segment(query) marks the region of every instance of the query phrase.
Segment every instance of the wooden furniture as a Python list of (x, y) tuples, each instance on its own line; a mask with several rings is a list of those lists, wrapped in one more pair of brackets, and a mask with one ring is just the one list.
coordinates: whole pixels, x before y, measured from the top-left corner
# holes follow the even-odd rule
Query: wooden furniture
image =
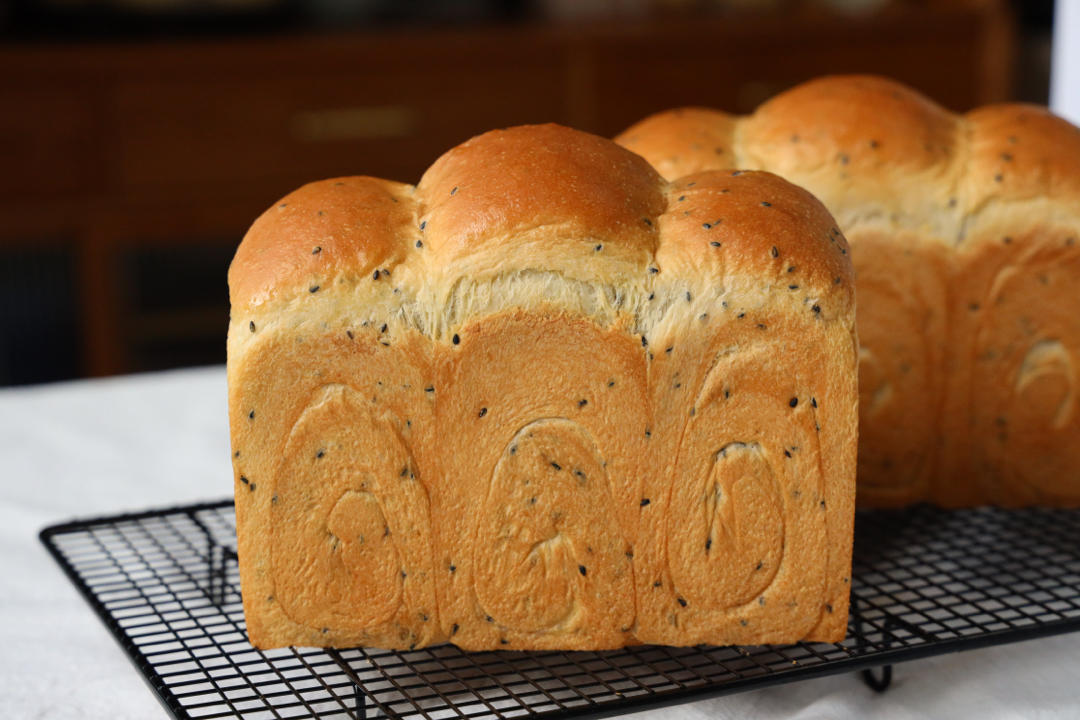
[(526, 24), (501, 27), (391, 30), (157, 42), (6, 45), (0, 53), (0, 257), (54, 247), (72, 259), (79, 366), (84, 374), (99, 375), (223, 359), (227, 309), (225, 274), (228, 258), (250, 222), (274, 200), (307, 180), (359, 173), (414, 181), (438, 154), (474, 134), (498, 126), (551, 120), (610, 136), (654, 110), (692, 103), (745, 112), (776, 91), (826, 72), (873, 72), (894, 76), (957, 110), (1009, 97), (1011, 22), (999, 1), (965, 2), (901, 4), (869, 17), (834, 16), (803, 8), (779, 16), (739, 14), (569, 26)]

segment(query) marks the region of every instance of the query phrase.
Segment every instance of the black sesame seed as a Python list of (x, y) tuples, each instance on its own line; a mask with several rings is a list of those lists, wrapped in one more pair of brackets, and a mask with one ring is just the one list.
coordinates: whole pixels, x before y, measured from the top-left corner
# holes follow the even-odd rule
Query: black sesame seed
[(737, 314), (737, 319), (741, 319), (745, 317), (745, 312), (741, 312)]
[(791, 458), (792, 456), (791, 452), (789, 450), (785, 449), (784, 451), (784, 455), (788, 458)]
[(789, 401), (789, 406), (793, 408), (795, 408), (798, 404), (798, 398), (796, 397), (792, 397)]
[(1000, 184), (1003, 180), (1003, 175), (999, 173), (994, 175), (994, 181)]
[(420, 223), (419, 228), (422, 233), (426, 228), (427, 221), (425, 220)]
[(379, 271), (375, 270), (373, 274), (373, 280), (378, 280), (380, 276)]
[(487, 407), (482, 407), (478, 414), (478, 417), (483, 418), (487, 413)]
[(435, 392), (435, 388), (433, 386), (429, 386), (425, 388), (425, 392), (429, 393), (433, 393)]
[(712, 228), (712, 225), (709, 223), (703, 223), (702, 226), (704, 229), (708, 230)]
[(319, 459), (323, 458), (325, 455), (325, 450), (323, 449), (319, 449), (316, 454), (315, 458)]
[(318, 285), (314, 285), (309, 288), (309, 293), (313, 293), (317, 292), (320, 288), (320, 286)]
[(731, 177), (736, 177), (741, 175), (743, 171), (737, 170), (736, 170), (731, 173)]
[(843, 165), (847, 165), (849, 163), (850, 159), (848, 155), (846, 154), (840, 154), (838, 160), (839, 158), (839, 162)]
[(796, 284), (789, 284), (788, 289), (790, 290), (794, 290), (798, 289), (799, 286)]
[(651, 437), (651, 430), (652, 429), (646, 428), (645, 432), (645, 436), (647, 437)]
[(880, 143), (876, 140), (870, 140), (869, 144), (872, 149), (877, 149), (880, 145)]
[(423, 247), (423, 243), (421, 240), (417, 240), (415, 244), (416, 249), (417, 248), (421, 248)]
[(820, 502), (820, 507), (823, 509), (827, 508), (826, 507), (826, 502), (823, 498)]
[(460, 344), (460, 339), (459, 335), (455, 333), (452, 337), (452, 342), (455, 346), (456, 345)]
[(705, 550), (707, 551), (711, 549), (712, 542), (712, 538), (708, 538), (705, 543)]
[(234, 452), (234, 457), (239, 458), (240, 456), (240, 451), (238, 450)]
[(485, 618), (486, 621), (490, 623), (492, 623), (494, 622), (493, 618), (489, 615), (488, 614)]
[(553, 461), (549, 462), (553, 468), (557, 471), (561, 471), (562, 469), (561, 465)]
[(352, 331), (347, 329), (346, 333), (347, 337), (351, 340), (354, 339), (354, 335)]
[(816, 409), (818, 406), (816, 399), (817, 398), (812, 397), (811, 400), (811, 406)]
[(833, 608), (831, 604), (825, 603), (825, 608), (827, 613), (831, 613), (833, 612)]
[(579, 408), (584, 407), (588, 403), (587, 399), (582, 398), (584, 399), (579, 400), (578, 404)]
[(684, 598), (681, 597), (677, 598), (677, 599), (679, 603), (682, 607), (686, 607), (688, 603), (687, 602)]
[(241, 475), (240, 478), (240, 482), (244, 484), (248, 484), (249, 482), (245, 475)]
[(601, 251), (603, 247), (603, 245), (601, 244), (597, 244), (594, 249), (597, 252)]
[(762, 206), (767, 207), (771, 207), (771, 203), (767, 201), (762, 201), (761, 204)]
[(1013, 156), (1009, 153), (1002, 153), (1001, 155), (1001, 159), (1006, 162), (1010, 162), (1013, 160)]
[(762, 323), (757, 323), (757, 329), (763, 330), (767, 329), (767, 328), (766, 324)]
[(509, 641), (505, 638), (500, 638), (500, 644), (507, 645), (505, 644), (509, 644)]
[(683, 195), (678, 198), (678, 201), (681, 201), (679, 202), (685, 201), (686, 197), (687, 196)]
[(255, 411), (253, 410), (251, 410), (248, 415), (249, 419), (254, 419), (255, 415)]
[(760, 571), (763, 567), (763, 561), (759, 561), (756, 566), (755, 571)]
[(760, 606), (765, 606), (766, 602), (764, 596), (760, 596), (758, 601)]
[(654, 587), (661, 587), (662, 583), (660, 580), (656, 580), (658, 581), (654, 581), (653, 586)]
[(647, 226), (652, 227), (653, 223), (652, 222), (649, 218), (643, 218), (643, 221)]
[(256, 326), (254, 322), (253, 321), (249, 321), (249, 328), (250, 332), (254, 333), (256, 330)]
[(773, 258), (774, 258), (778, 257), (779, 253), (778, 248), (774, 245), (771, 249), (771, 254)]
[(613, 380), (609, 380), (608, 385), (609, 389), (610, 387), (614, 387), (615, 383), (615, 381)]
[(398, 477), (405, 477), (408, 473), (409, 469), (408, 466), (404, 466), (400, 472)]
[(450, 565), (449, 566), (449, 572), (451, 573), (455, 573), (456, 571), (456, 565), (452, 564)]
[(388, 325), (385, 323), (381, 326), (380, 331), (382, 333), (386, 333), (388, 329)]
[(685, 298), (687, 302), (691, 302), (692, 300), (692, 295), (690, 291), (686, 291), (685, 294)]
[(452, 626), (451, 635), (453, 635), (457, 633), (459, 629), (459, 624), (455, 623)]
[(669, 354), (672, 353), (673, 349), (673, 346), (669, 346), (665, 349), (665, 353)]
[(646, 336), (642, 335), (641, 340), (642, 347), (646, 347), (648, 346), (648, 342)]
[(812, 311), (816, 314), (820, 314), (821, 310), (821, 306), (816, 304), (812, 306)]
[(587, 570), (585, 566), (583, 565), (579, 565), (579, 572), (582, 576), (586, 576), (587, 574)]
[(312, 254), (315, 255), (320, 253), (322, 249), (320, 246), (313, 247)]
[(648, 506), (651, 502), (652, 501), (648, 498), (642, 498), (640, 502), (640, 507)]
[(655, 274), (659, 272), (659, 269), (656, 267), (651, 267), (650, 266), (649, 271), (651, 274)]
[(249, 490), (253, 492), (256, 488), (256, 484), (255, 482), (251, 482), (249, 486)]
[(748, 621), (745, 619), (741, 619), (740, 622), (741, 626), (746, 627), (744, 626), (748, 626)]
[(1011, 244), (1012, 240), (1010, 236), (1006, 236), (1002, 239), (1003, 244)]
[(721, 247), (721, 243), (718, 241), (711, 241), (711, 246), (716, 247)]
[(450, 194), (451, 196), (455, 195), (458, 189), (458, 187), (456, 186), (451, 189)]

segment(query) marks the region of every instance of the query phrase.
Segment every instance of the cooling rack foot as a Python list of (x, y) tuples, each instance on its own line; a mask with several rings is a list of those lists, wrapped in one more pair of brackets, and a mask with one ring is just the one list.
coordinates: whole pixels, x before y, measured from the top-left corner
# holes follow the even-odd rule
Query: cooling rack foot
[(880, 677), (875, 674), (876, 669), (866, 669), (862, 671), (862, 677), (865, 684), (870, 688), (876, 692), (881, 693), (885, 692), (890, 686), (892, 681), (892, 665), (885, 665), (880, 668)]

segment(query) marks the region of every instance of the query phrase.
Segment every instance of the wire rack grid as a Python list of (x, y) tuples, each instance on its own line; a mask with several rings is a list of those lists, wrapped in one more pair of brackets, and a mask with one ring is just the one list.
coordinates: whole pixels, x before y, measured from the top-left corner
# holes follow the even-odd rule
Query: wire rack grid
[[(947, 512), (927, 507), (858, 513), (848, 639), (841, 643), (750, 647), (635, 647), (606, 652), (464, 652), (450, 645), (407, 652), (368, 649), (332, 650), (304, 648), (258, 651), (246, 640), (235, 552), (235, 523), (231, 500), (60, 524), (42, 530), (41, 540), (122, 646), (169, 713), (176, 718), (441, 718), (602, 717), (812, 677), (862, 670), (867, 683), (879, 691), (887, 687), (894, 662), (1080, 629), (1080, 511), (1033, 509), (1014, 511), (979, 509)], [(869, 669), (886, 666), (881, 676)]]

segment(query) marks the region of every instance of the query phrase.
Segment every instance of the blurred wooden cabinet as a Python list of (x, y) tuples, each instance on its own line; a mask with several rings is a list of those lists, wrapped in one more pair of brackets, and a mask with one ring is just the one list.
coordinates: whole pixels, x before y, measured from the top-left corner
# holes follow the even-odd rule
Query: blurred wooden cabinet
[[(650, 112), (688, 103), (745, 112), (773, 93), (814, 76), (837, 71), (891, 74), (958, 110), (1008, 97), (1012, 30), (999, 2), (986, 1), (903, 4), (868, 17), (832, 16), (803, 10), (787, 16), (737, 15), (572, 26), (542, 25), (279, 36), (255, 38), (0, 47), (0, 261), (41, 251), (70, 258), (74, 270), (62, 273), (77, 328), (72, 348), (82, 373), (96, 375), (223, 360), (228, 308), (225, 279), (228, 260), (249, 223), (274, 200), (303, 182), (336, 175), (367, 174), (413, 182), (440, 153), (476, 133), (512, 124), (554, 121), (610, 136)], [(32, 313), (34, 292), (57, 295), (28, 281), (16, 291)]]

